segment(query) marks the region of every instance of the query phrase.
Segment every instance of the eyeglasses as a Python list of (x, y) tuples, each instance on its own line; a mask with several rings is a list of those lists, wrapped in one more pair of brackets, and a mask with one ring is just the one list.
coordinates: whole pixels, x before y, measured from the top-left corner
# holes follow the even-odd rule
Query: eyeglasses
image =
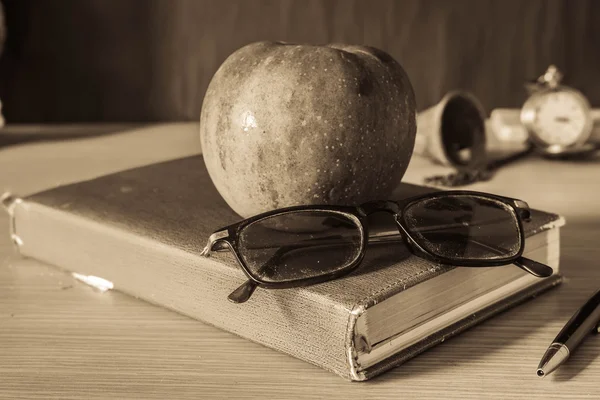
[[(212, 251), (231, 250), (249, 280), (227, 296), (232, 302), (243, 303), (250, 298), (257, 286), (272, 289), (305, 286), (335, 279), (350, 273), (358, 267), (365, 255), (367, 243), (404, 242), (412, 254), (432, 262), (461, 267), (493, 267), (513, 264), (537, 277), (552, 276), (553, 268), (522, 256), (525, 240), (522, 221), (530, 221), (530, 208), (525, 201), (484, 193), (471, 191), (442, 191), (409, 198), (398, 202), (392, 201), (369, 202), (360, 206), (296, 206), (263, 213), (215, 231), (210, 237), (201, 255), (208, 257)], [(367, 217), (376, 212), (386, 212), (393, 216), (397, 230), (393, 235), (369, 236)]]

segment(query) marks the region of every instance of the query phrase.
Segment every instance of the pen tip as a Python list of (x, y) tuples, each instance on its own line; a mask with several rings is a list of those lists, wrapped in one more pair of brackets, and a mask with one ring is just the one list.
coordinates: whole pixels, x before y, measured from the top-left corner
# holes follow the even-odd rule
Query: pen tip
[(536, 372), (537, 376), (541, 378), (545, 376), (545, 372), (542, 370), (544, 369), (538, 368)]
[(560, 343), (552, 343), (547, 350), (541, 360), (536, 371), (537, 377), (543, 377), (553, 372), (557, 368), (564, 362), (566, 361), (570, 354), (569, 350), (564, 344)]

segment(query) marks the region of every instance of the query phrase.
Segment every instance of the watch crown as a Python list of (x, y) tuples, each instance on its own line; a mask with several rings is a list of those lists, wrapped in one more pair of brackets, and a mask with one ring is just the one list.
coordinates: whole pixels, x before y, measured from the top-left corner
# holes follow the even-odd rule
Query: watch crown
[(563, 77), (562, 72), (554, 65), (550, 65), (544, 74), (538, 78), (538, 82), (545, 84), (552, 88), (557, 87), (560, 83)]

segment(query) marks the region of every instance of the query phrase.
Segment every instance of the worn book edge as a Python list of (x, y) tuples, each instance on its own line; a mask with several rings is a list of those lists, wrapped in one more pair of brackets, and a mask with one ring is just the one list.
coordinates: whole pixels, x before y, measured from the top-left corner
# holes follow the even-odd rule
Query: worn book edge
[(5, 209), (8, 215), (9, 219), (9, 232), (11, 240), (18, 252), (22, 243), (22, 241), (19, 237), (16, 232), (15, 219), (15, 209), (18, 204), (22, 203), (22, 199), (16, 196), (9, 192), (4, 192), (0, 198), (0, 202)]

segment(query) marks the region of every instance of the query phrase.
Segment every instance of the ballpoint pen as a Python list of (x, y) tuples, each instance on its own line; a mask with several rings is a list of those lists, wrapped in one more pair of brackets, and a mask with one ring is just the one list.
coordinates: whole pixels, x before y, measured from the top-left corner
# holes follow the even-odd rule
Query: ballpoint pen
[(571, 318), (563, 328), (548, 348), (541, 360), (537, 369), (537, 376), (542, 377), (552, 372), (568, 359), (571, 353), (590, 332), (595, 331), (600, 332), (600, 289), (571, 317)]

